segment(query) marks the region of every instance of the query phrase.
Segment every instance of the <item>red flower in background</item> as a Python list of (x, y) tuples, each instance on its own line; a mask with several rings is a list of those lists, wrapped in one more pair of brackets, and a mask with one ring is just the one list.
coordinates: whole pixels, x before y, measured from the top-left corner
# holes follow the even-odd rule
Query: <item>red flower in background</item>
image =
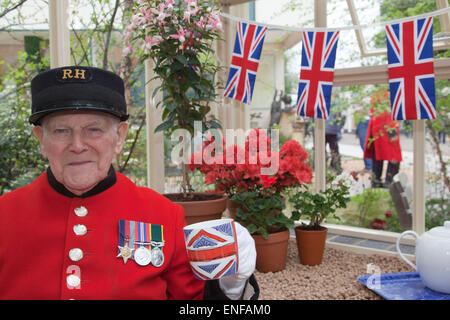
[(385, 214), (385, 216), (389, 218), (390, 217), (392, 217), (392, 213), (390, 211), (386, 211)]
[(387, 230), (387, 222), (384, 220), (377, 218), (375, 218), (370, 224), (370, 225), (372, 229), (383, 230)]

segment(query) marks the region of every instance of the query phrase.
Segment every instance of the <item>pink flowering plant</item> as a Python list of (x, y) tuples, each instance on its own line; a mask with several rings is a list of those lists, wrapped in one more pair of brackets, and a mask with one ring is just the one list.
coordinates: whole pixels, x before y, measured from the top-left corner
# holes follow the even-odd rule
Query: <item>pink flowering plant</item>
[[(131, 23), (127, 28), (127, 36), (128, 42), (125, 52), (136, 51), (142, 62), (149, 58), (153, 60), (155, 77), (162, 82), (155, 90), (153, 95), (159, 92), (163, 93), (162, 101), (158, 103), (157, 107), (162, 104), (163, 109), (162, 118), (162, 123), (156, 127), (155, 132), (161, 131), (172, 132), (177, 129), (187, 129), (194, 137), (194, 122), (198, 121), (202, 123), (202, 131), (205, 132), (209, 129), (220, 128), (218, 121), (212, 116), (208, 114), (211, 109), (209, 105), (216, 97), (215, 86), (215, 75), (219, 68), (219, 64), (214, 59), (213, 41), (220, 39), (219, 32), (222, 27), (218, 10), (216, 8), (216, 1), (196, 0), (140, 0), (135, 2), (134, 12), (131, 18)], [(183, 187), (184, 191), (190, 191), (189, 178), (187, 174), (187, 164), (183, 168)]]

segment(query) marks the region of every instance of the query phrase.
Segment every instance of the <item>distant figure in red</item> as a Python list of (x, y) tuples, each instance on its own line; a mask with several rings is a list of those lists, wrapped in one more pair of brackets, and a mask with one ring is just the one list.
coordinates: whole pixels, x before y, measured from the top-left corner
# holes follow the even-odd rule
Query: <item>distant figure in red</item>
[[(381, 90), (372, 96), (371, 103), (371, 116), (367, 131), (364, 154), (364, 158), (373, 159), (373, 164), (372, 168), (373, 174), (372, 187), (387, 187), (392, 181), (394, 176), (399, 172), (400, 164), (402, 157), (399, 136), (399, 126), (397, 121), (391, 119), (391, 115), (389, 111), (389, 97), (386, 90)], [(384, 184), (381, 178), (384, 160), (388, 161), (388, 165)]]

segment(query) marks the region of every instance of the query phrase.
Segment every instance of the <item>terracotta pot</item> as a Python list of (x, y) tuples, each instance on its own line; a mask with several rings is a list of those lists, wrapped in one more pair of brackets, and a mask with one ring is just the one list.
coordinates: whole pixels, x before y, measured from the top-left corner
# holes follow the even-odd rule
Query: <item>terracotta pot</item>
[(242, 210), (242, 205), (231, 200), (227, 197), (227, 207), (229, 214), (230, 218), (235, 219), (235, 216), (238, 208), (241, 208)]
[[(173, 201), (180, 205), (184, 208), (184, 214), (187, 225), (195, 223), (209, 220), (220, 219), (227, 206), (227, 196), (222, 196), (221, 198), (212, 200), (194, 201)], [(169, 196), (172, 194), (165, 194), (165, 196)], [(202, 193), (195, 193), (198, 194), (204, 194)]]
[(324, 228), (321, 230), (304, 230), (299, 227), (296, 227), (295, 230), (297, 244), (299, 255), (300, 263), (304, 265), (318, 265), (322, 263), (323, 254), (325, 246), (327, 232), (328, 228)]
[(288, 229), (280, 232), (269, 234), (269, 238), (265, 239), (260, 235), (251, 235), (255, 241), (255, 245), (257, 253), (256, 266), (257, 270), (261, 272), (273, 272), (280, 271), (285, 269), (286, 263), (288, 243), (289, 238), (290, 234)]

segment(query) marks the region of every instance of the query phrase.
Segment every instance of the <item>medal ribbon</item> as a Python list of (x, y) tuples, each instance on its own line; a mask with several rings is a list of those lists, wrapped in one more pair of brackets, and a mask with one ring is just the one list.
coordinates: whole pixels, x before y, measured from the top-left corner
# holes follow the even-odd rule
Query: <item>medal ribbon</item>
[(126, 243), (131, 248), (137, 249), (141, 246), (144, 246), (151, 251), (151, 247), (158, 247), (162, 249), (164, 245), (163, 230), (163, 226), (159, 225), (142, 222), (138, 222), (129, 220), (125, 220), (121, 219), (119, 222), (119, 246), (123, 247)]

